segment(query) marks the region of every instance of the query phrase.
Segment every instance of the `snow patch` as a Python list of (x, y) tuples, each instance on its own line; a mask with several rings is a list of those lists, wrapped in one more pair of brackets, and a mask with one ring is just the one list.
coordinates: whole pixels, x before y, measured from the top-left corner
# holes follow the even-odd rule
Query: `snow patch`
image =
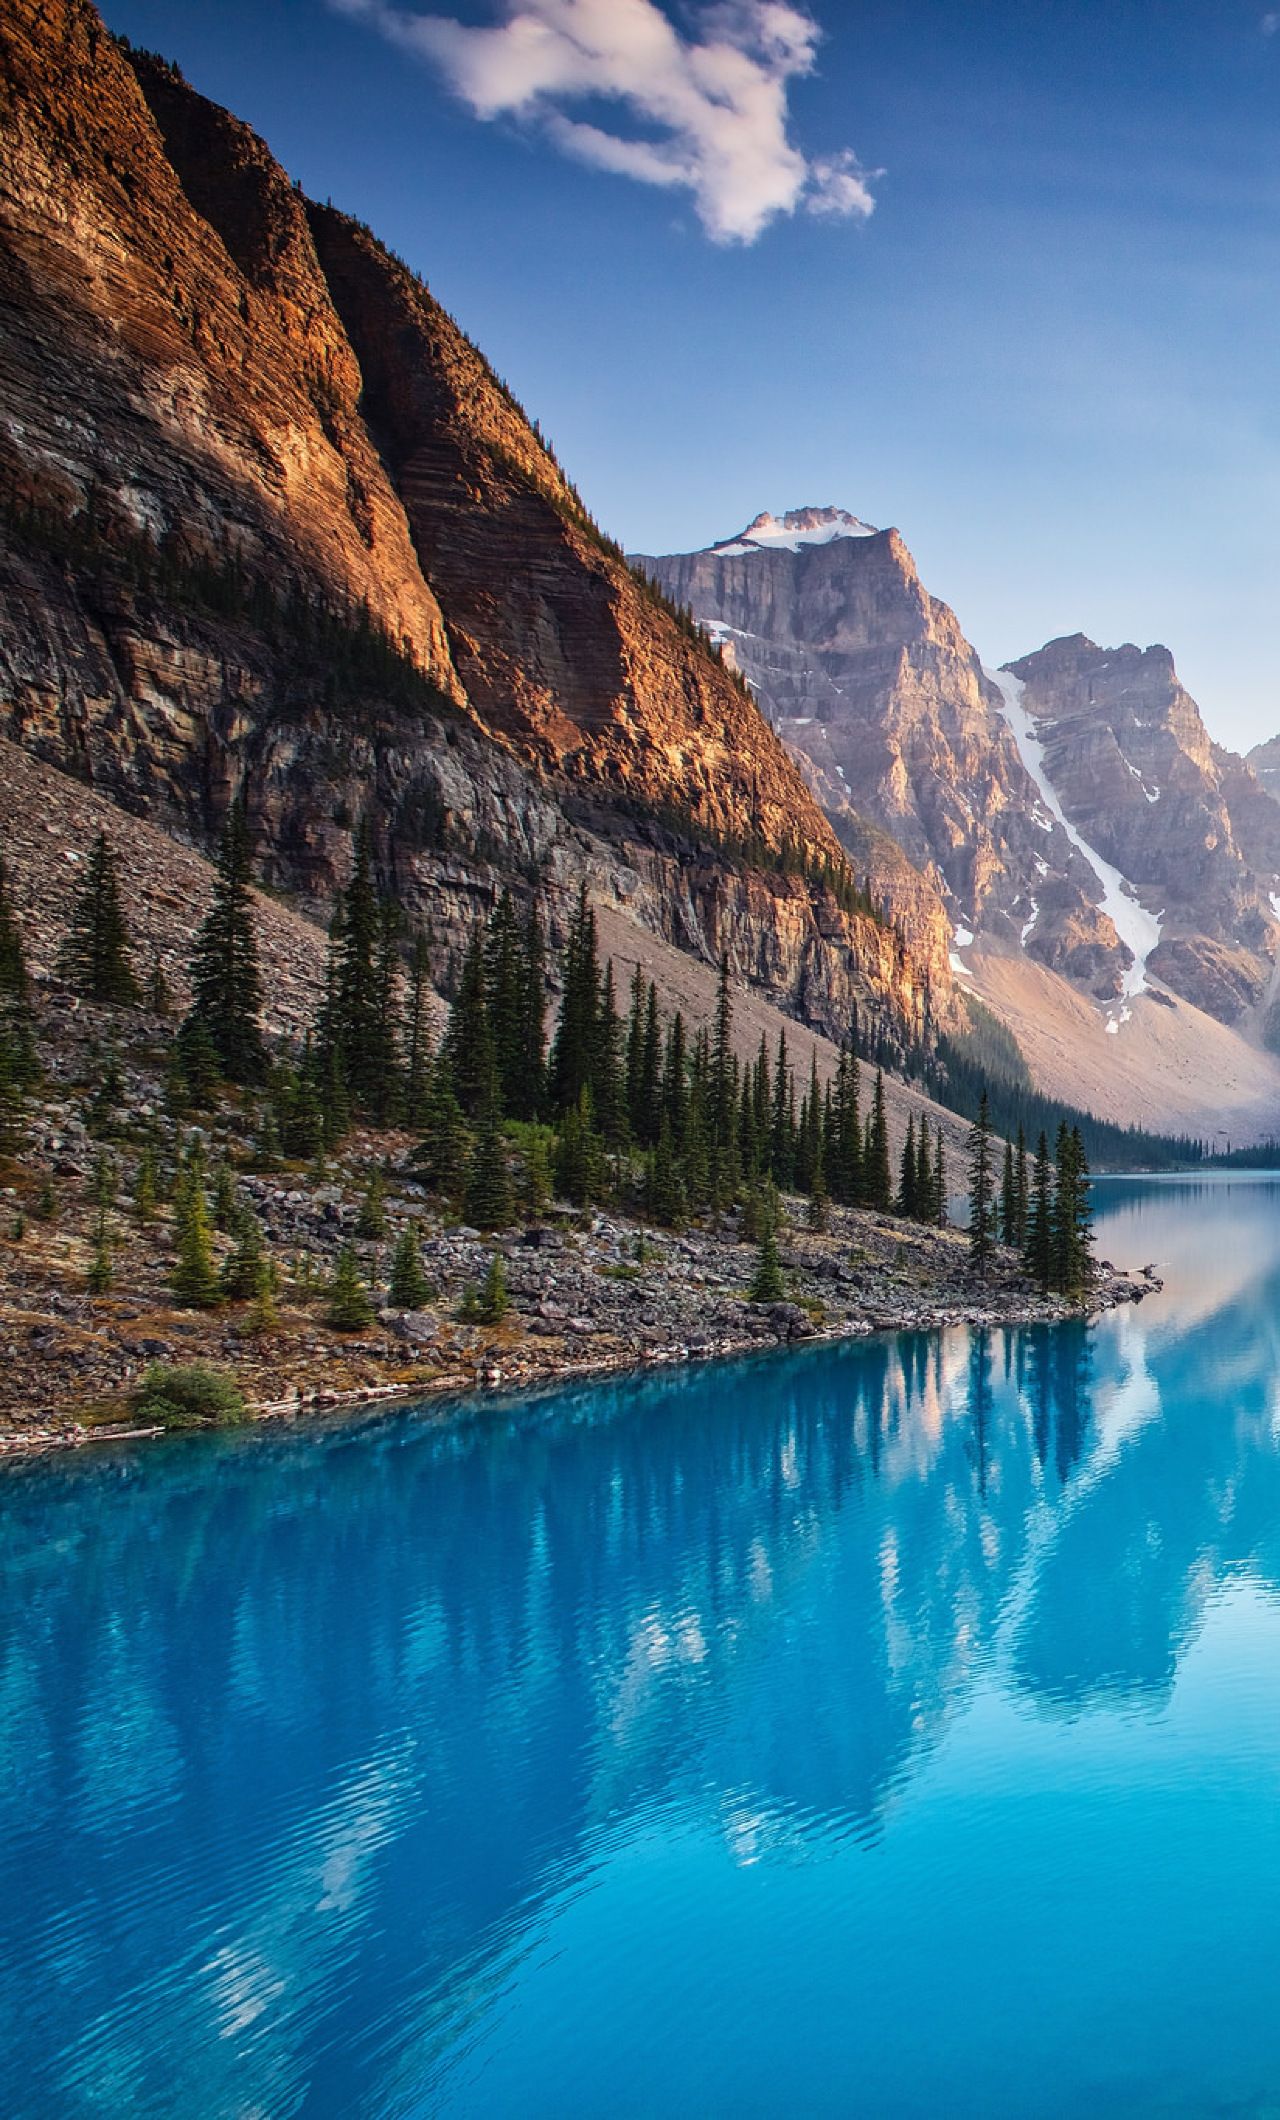
[(1277, 919), (1280, 919), (1280, 894), (1273, 892), (1269, 895), (1269, 902), (1272, 910)]
[(952, 972), (958, 976), (971, 979), (973, 974), (958, 952), (972, 945), (974, 938), (973, 932), (957, 922), (953, 931), (953, 946), (949, 953), (949, 962)]
[(715, 556), (739, 556), (758, 550), (786, 550), (795, 553), (805, 548), (826, 545), (841, 539), (870, 537), (879, 534), (876, 528), (840, 508), (810, 508), (788, 511), (780, 520), (765, 510), (736, 537), (708, 548)]
[(1160, 791), (1158, 787), (1153, 791), (1147, 788), (1139, 768), (1130, 761), (1124, 760), (1125, 765), (1131, 776), (1138, 780), (1143, 794), (1148, 803), (1156, 803), (1160, 798)]
[(1140, 903), (1128, 882), (1091, 847), (1067, 818), (1044, 766), (1043, 746), (1023, 701), (1024, 683), (1011, 672), (984, 668), (984, 672), (1001, 693), (1004, 714), (1027, 770), (1039, 790), (1044, 803), (1096, 875), (1102, 891), (1101, 908), (1110, 917), (1118, 935), (1132, 955), (1133, 961), (1124, 974), (1120, 997), (1107, 1008), (1106, 1031), (1115, 1035), (1132, 1014), (1130, 1003), (1148, 988), (1145, 965), (1160, 942), (1162, 915), (1152, 915)]
[(1020, 939), (1024, 947), (1038, 919), (1039, 908), (1037, 903), (1033, 897), (1030, 901), (1031, 907), (1030, 917), (1025, 922), (1021, 930)]

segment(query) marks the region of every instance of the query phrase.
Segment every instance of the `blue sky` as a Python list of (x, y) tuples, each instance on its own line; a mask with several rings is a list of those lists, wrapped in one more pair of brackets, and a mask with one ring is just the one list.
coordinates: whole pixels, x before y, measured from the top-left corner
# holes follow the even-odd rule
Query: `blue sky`
[[(1166, 640), (1216, 737), (1241, 747), (1280, 730), (1275, 648), (1280, 557), (1280, 22), (1252, 0), (866, 0), (812, 0), (813, 53), (790, 0), (720, 0), (721, 12), (668, 0), (465, 0), (393, 9), (367, 0), (105, 0), (110, 25), (178, 60), (194, 84), (250, 121), (307, 189), (361, 215), (418, 269), (538, 417), (600, 520), (633, 550), (685, 549), (734, 532), (759, 510), (830, 501), (904, 533), (929, 588), (949, 601), (987, 660), (1007, 660), (1075, 629), (1104, 642)], [(561, 55), (546, 73), (547, 32), (576, 13), (652, 31), (676, 29), (641, 108), (606, 92), (644, 69), (607, 51), (574, 83)], [(724, 131), (697, 47), (731, 44), (752, 63), (739, 123)], [(507, 28), (522, 9), (540, 17), (541, 44), (476, 44), (466, 30)]]

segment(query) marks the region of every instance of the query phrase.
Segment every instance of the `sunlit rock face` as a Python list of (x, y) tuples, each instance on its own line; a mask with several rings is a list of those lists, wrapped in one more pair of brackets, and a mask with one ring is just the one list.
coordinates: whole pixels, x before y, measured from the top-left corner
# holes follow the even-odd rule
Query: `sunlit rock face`
[(1042, 742), (1045, 765), (1066, 813), (1093, 847), (1123, 873), (1145, 904), (1162, 915), (1160, 944), (1149, 961), (1151, 975), (1223, 1020), (1232, 1021), (1263, 998), (1271, 977), (1277, 930), (1271, 901), (1280, 868), (1280, 811), (1247, 761), (1211, 741), (1195, 702), (1180, 683), (1171, 653), (1164, 646), (1100, 648), (1081, 634), (1058, 640), (1009, 667), (1023, 684), (1023, 702)]
[[(989, 948), (1024, 950), (1106, 1003), (1161, 982), (1229, 1022), (1256, 1007), (1269, 985), (1276, 932), (1271, 897), (1280, 863), (1280, 812), (1249, 763), (1212, 742), (1164, 647), (1104, 649), (1076, 634), (998, 671), (984, 669), (952, 611), (926, 591), (903, 539), (835, 508), (807, 508), (757, 522), (704, 551), (640, 560), (670, 594), (688, 604), (742, 671), (840, 830), (849, 809), (888, 831), (935, 885), (950, 917)], [(1159, 921), (1159, 943), (1143, 956), (1142, 917), (1129, 917), (1128, 899)]]
[(1129, 954), (1100, 906), (1097, 879), (1043, 803), (1003, 714), (1001, 696), (949, 608), (925, 590), (910, 552), (897, 530), (875, 531), (843, 510), (805, 508), (776, 519), (765, 515), (737, 536), (703, 551), (639, 561), (673, 597), (688, 604), (746, 676), (766, 713), (801, 763), (838, 829), (847, 837), (850, 812), (887, 831), (931, 881), (949, 920), (997, 948), (1026, 948), (1102, 997), (1117, 992)]
[[(955, 1008), (940, 928), (917, 943), (839, 905), (814, 877), (841, 854), (829, 820), (739, 677), (599, 532), (540, 436), (474, 346), (415, 278), (360, 225), (303, 197), (250, 129), (193, 91), (171, 67), (117, 43), (85, 0), (13, 0), (0, 21), (0, 596), (0, 703), (7, 734), (135, 807), (204, 837), (243, 791), (267, 879), (326, 898), (348, 870), (353, 826), (369, 814), (384, 880), (455, 942), (503, 879), (543, 886), (554, 924), (583, 874), (655, 930), (706, 956), (727, 949), (738, 972), (840, 1034), (857, 999), (913, 1025)], [(335, 613), (365, 635), (360, 654), (332, 633)], [(389, 640), (422, 682), (379, 666)], [(893, 852), (906, 892), (924, 888)]]

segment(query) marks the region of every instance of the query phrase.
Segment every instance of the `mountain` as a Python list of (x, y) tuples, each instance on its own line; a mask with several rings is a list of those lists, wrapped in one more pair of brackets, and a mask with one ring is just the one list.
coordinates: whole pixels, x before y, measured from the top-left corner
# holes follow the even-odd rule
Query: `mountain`
[[(740, 678), (595, 525), (552, 453), (483, 357), (422, 284), (359, 223), (303, 197), (250, 129), (193, 91), (174, 68), (111, 37), (86, 0), (13, 0), (0, 19), (0, 405), (0, 706), (8, 735), (133, 809), (204, 841), (242, 791), (264, 880), (326, 902), (349, 869), (354, 826), (369, 817), (382, 879), (434, 936), (441, 973), (502, 880), (542, 886), (555, 933), (582, 878), (654, 932), (708, 958), (727, 952), (738, 974), (840, 1036), (857, 1000), (918, 1035), (927, 1009), (957, 1021), (942, 924), (922, 918), (904, 935), (862, 906), (830, 823)], [(901, 854), (875, 845), (866, 865), (903, 869)]]
[(637, 555), (637, 562), (674, 600), (687, 605), (749, 682), (762, 707), (800, 762), (846, 844), (865, 818), (893, 837), (913, 864), (925, 871), (959, 935), (1012, 949), (1027, 945), (1039, 959), (1107, 999), (1119, 994), (1131, 956), (1101, 902), (1098, 880), (1028, 772), (1006, 717), (1005, 701), (948, 606), (929, 594), (897, 529), (879, 531), (839, 509), (807, 507), (782, 516), (761, 515), (742, 533), (699, 552), (664, 556)]
[(1275, 799), (1280, 801), (1280, 735), (1260, 743), (1252, 748), (1246, 756), (1246, 762), (1254, 772), (1265, 791)]
[(1211, 741), (1196, 704), (1179, 681), (1172, 656), (1165, 646), (1102, 648), (1077, 633), (1009, 665), (1051, 783), (1067, 817), (1104, 863), (1122, 871), (1138, 900), (1157, 918), (1147, 969), (1154, 978), (1223, 1021), (1231, 1022), (1261, 1002), (1272, 981), (1278, 934), (1271, 896), (1280, 884), (1280, 810), (1247, 761)]
[(1234, 1021), (1263, 1001), (1271, 982), (1276, 940), (1271, 894), (1280, 878), (1280, 812), (1247, 762), (1212, 742), (1164, 647), (1103, 649), (1077, 634), (997, 671), (984, 668), (951, 609), (926, 591), (903, 539), (836, 508), (804, 508), (778, 518), (763, 514), (742, 533), (699, 552), (638, 559), (668, 594), (687, 605), (746, 676), (844, 837), (849, 808), (881, 825), (935, 884), (958, 930), (960, 969), (973, 969), (967, 950), (1023, 951), (1102, 1002), (1116, 1025), (1153, 979), (1224, 1021)]

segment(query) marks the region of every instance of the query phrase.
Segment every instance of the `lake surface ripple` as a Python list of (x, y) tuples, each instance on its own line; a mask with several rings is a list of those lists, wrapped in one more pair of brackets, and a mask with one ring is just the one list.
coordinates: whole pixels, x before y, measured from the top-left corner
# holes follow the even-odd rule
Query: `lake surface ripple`
[(1099, 1251), (1167, 1270), (1166, 1293), (1090, 1326), (885, 1337), (463, 1409), (94, 1452), (10, 1469), (0, 1481), (0, 2113), (16, 2116), (494, 2115), (1268, 2113), (1280, 2099), (1280, 1183), (1229, 1177), (1100, 1186)]

